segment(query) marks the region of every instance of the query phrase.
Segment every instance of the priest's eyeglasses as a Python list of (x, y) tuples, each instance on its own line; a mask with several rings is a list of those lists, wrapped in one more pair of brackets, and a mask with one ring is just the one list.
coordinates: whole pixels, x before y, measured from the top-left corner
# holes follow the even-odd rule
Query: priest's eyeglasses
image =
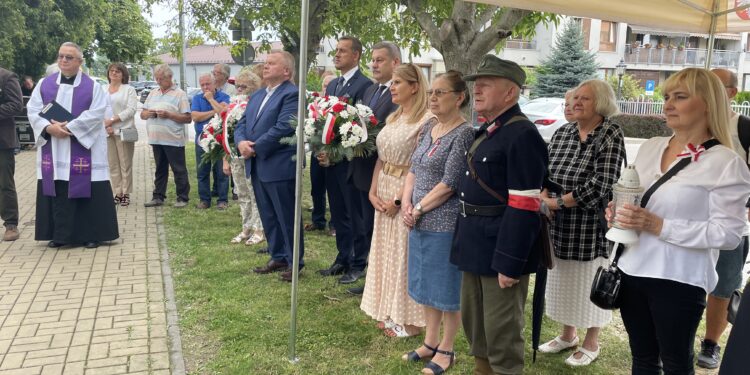
[(67, 55), (59, 54), (57, 58), (60, 60), (71, 61), (77, 58), (76, 56), (71, 55)]
[(427, 96), (430, 97), (431, 97), (434, 93), (437, 98), (441, 98), (443, 96), (448, 93), (454, 92), (458, 92), (455, 90), (446, 90), (438, 89), (434, 90), (430, 89), (426, 91)]

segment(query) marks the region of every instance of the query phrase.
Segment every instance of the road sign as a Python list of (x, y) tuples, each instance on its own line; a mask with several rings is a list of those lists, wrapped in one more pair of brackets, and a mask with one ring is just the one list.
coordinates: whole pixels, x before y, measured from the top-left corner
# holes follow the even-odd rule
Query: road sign
[(655, 81), (653, 80), (648, 80), (646, 81), (645, 90), (645, 94), (649, 96), (653, 96), (654, 95), (655, 85)]
[(254, 47), (249, 43), (252, 39), (252, 31), (255, 29), (251, 22), (247, 19), (239, 12), (238, 12), (230, 23), (230, 29), (232, 32), (232, 41), (240, 41), (245, 43), (244, 47), (240, 50), (238, 54), (232, 54), (233, 60), (238, 64), (244, 66), (252, 64), (255, 58), (255, 52)]

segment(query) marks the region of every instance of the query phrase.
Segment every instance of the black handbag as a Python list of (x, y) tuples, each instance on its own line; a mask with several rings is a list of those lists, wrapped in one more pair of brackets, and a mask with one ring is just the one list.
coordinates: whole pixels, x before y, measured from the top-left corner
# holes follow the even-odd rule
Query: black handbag
[[(619, 244), (613, 261), (608, 267), (600, 266), (593, 280), (590, 295), (590, 301), (601, 309), (610, 310), (618, 309), (621, 305), (619, 294), (621, 289), (622, 275), (622, 271), (618, 268), (617, 264), (621, 255), (624, 250), (624, 245)], [(653, 193), (663, 184), (691, 162), (693, 158), (688, 157), (680, 160), (645, 192), (641, 200), (641, 207), (645, 207)], [(718, 144), (718, 140), (712, 139), (703, 143), (703, 146), (706, 150)]]

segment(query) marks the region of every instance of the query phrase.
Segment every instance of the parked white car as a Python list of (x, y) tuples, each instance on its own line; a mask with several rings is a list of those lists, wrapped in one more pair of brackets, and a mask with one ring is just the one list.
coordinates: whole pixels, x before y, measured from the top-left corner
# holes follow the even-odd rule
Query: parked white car
[(564, 116), (564, 108), (565, 100), (562, 98), (537, 98), (527, 102), (521, 106), (522, 112), (533, 122), (544, 139), (548, 142), (551, 138), (555, 131), (567, 122)]

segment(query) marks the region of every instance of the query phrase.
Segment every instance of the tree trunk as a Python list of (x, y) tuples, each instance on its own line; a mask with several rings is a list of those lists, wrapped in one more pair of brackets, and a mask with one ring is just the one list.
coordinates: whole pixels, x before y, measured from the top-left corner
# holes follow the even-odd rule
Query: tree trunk
[[(307, 66), (306, 72), (314, 64), (317, 58), (317, 50), (323, 37), (322, 25), (328, 5), (328, 0), (310, 0), (309, 6), (308, 25)], [(285, 50), (293, 55), (295, 59), (295, 82), (299, 82), (297, 76), (299, 71), (300, 59), (300, 30), (297, 28), (293, 29), (285, 29), (280, 38)]]

